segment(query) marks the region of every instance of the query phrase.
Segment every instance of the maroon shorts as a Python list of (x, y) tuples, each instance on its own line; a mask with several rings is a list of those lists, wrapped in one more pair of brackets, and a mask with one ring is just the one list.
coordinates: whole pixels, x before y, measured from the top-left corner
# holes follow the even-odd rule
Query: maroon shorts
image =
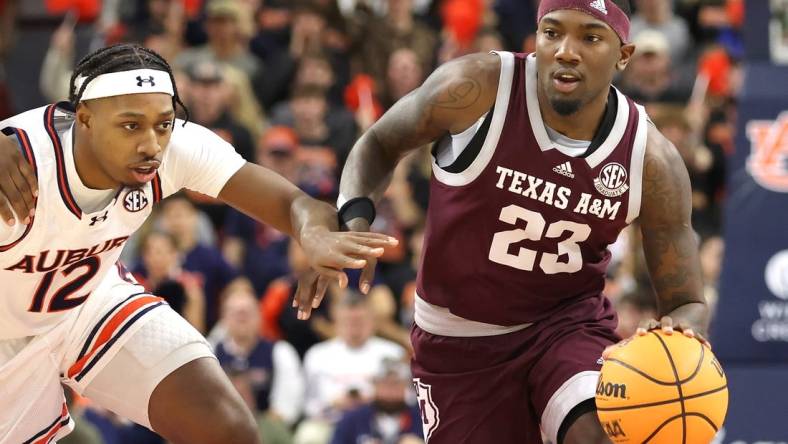
[(615, 313), (606, 297), (585, 299), (568, 306), (556, 314), (517, 332), (502, 335), (481, 337), (450, 337), (434, 335), (414, 326), (411, 336), (415, 354), (412, 363), (414, 380), (424, 423), (425, 438), (432, 444), (457, 444), (461, 443), (484, 444), (542, 444), (541, 429), (553, 440), (566, 414), (579, 403), (593, 397), (601, 363), (601, 352), (609, 345), (620, 340), (614, 331), (617, 321)]

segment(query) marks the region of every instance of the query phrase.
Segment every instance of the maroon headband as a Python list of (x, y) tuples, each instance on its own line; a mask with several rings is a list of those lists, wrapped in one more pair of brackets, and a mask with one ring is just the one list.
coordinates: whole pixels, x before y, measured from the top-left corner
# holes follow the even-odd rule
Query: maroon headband
[(539, 5), (537, 19), (537, 24), (547, 14), (556, 10), (569, 9), (577, 10), (588, 14), (604, 22), (610, 26), (619, 37), (623, 43), (628, 43), (629, 35), (630, 22), (623, 10), (610, 0), (542, 0)]

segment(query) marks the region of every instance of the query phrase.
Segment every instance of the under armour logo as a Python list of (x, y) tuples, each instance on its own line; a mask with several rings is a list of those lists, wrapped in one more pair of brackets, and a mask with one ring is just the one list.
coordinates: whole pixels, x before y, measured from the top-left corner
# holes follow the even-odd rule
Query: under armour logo
[(591, 2), (589, 6), (596, 9), (606, 15), (607, 15), (607, 9), (605, 4), (605, 0), (595, 0)]
[(108, 211), (105, 211), (102, 215), (99, 216), (95, 216), (91, 217), (91, 222), (88, 226), (94, 226), (96, 223), (105, 221), (108, 217)]
[(151, 87), (152, 86), (155, 86), (154, 78), (151, 74), (147, 79), (143, 79), (140, 75), (136, 77), (137, 81), (137, 86), (142, 87), (144, 82), (145, 83), (149, 83)]

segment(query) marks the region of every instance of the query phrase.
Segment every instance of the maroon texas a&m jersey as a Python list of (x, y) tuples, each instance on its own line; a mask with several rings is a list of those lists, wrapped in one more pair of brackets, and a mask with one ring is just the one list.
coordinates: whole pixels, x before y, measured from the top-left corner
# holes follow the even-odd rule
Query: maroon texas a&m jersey
[(556, 149), (549, 137), (540, 113), (536, 90), (536, 62), (533, 56), (500, 52), (501, 72), (495, 106), (481, 127), (487, 129), (478, 154), (462, 171), (452, 172), (433, 163), (429, 208), (417, 288), (418, 297), (435, 306), (446, 308), (454, 315), (470, 320), (503, 326), (511, 326), (533, 322), (549, 315), (568, 301), (599, 296), (604, 288), (604, 277), (610, 256), (607, 246), (616, 240), (620, 231), (638, 216), (640, 206), (642, 173), (647, 131), (646, 111), (613, 88), (609, 96), (607, 114), (587, 155), (573, 158)]

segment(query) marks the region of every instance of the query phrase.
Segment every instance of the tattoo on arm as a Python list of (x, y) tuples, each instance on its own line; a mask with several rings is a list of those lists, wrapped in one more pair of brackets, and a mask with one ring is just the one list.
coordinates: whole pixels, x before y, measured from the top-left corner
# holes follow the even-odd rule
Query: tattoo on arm
[(695, 302), (705, 303), (702, 293), (702, 282), (696, 237), (690, 223), (691, 203), (691, 192), (688, 175), (680, 158), (671, 145), (654, 147), (652, 154), (647, 149), (643, 177), (643, 189), (641, 217), (640, 221), (643, 238), (643, 246), (653, 284), (657, 293), (660, 316), (664, 315), (684, 304)]
[(466, 109), (474, 105), (478, 100), (481, 94), (481, 87), (478, 81), (472, 78), (465, 77), (455, 81), (444, 91), (430, 101), (430, 105), (435, 108), (456, 109)]

